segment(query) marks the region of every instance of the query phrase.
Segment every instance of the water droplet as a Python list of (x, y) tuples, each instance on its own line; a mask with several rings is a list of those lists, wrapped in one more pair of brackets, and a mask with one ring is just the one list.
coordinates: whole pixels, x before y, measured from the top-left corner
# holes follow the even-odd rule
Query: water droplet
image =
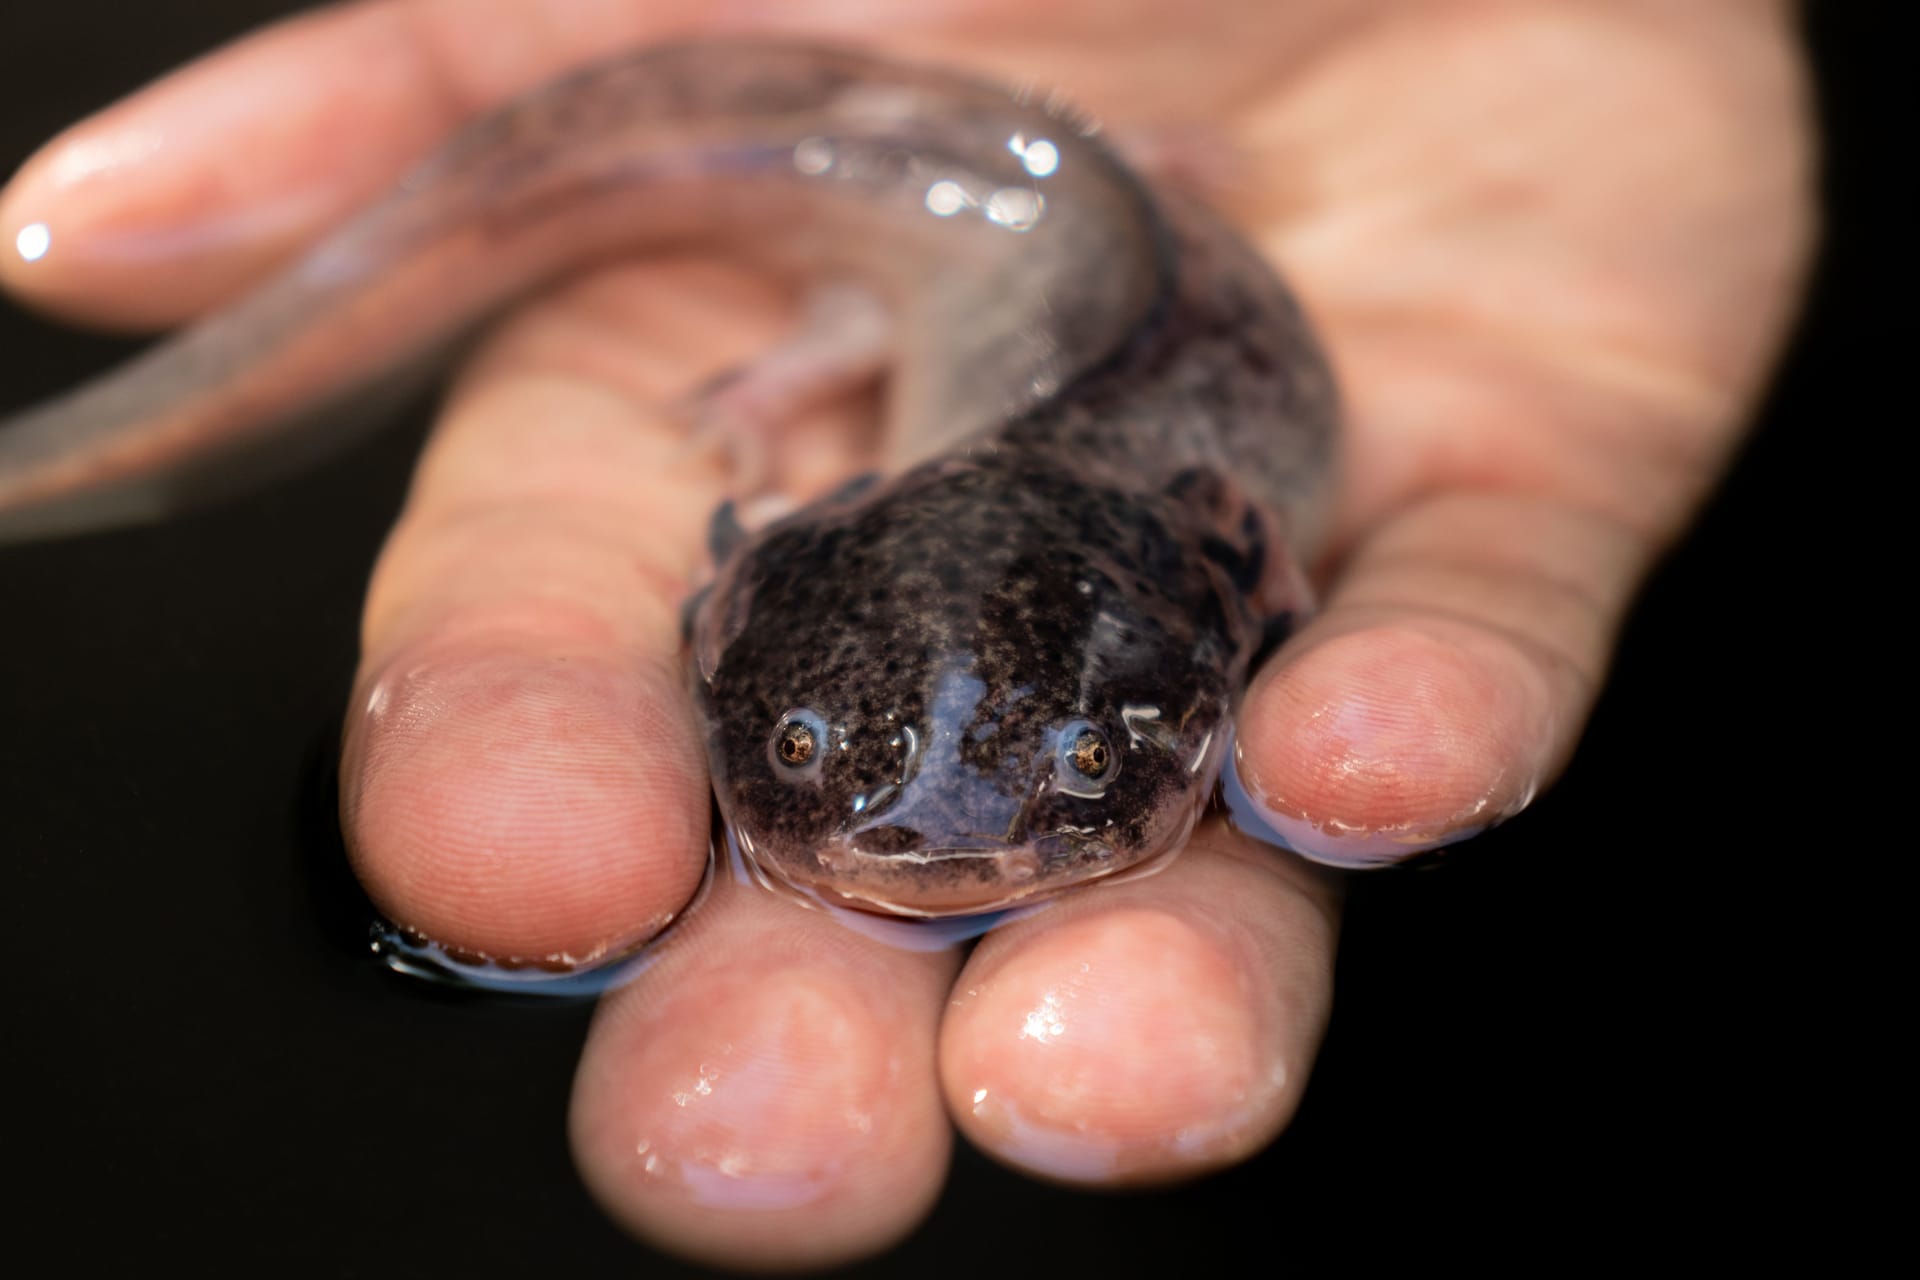
[(1030, 229), (1039, 221), (1043, 210), (1043, 203), (1037, 193), (1023, 188), (1008, 187), (996, 190), (985, 202), (985, 211), (989, 220), (1010, 230), (1023, 231)]
[(1035, 177), (1045, 177), (1054, 173), (1058, 168), (1059, 154), (1056, 146), (1046, 139), (1039, 139), (1029, 144), (1021, 154), (1023, 164), (1029, 174)]
[(973, 202), (966, 192), (956, 181), (944, 179), (934, 183), (928, 190), (925, 198), (926, 208), (937, 216), (948, 218)]

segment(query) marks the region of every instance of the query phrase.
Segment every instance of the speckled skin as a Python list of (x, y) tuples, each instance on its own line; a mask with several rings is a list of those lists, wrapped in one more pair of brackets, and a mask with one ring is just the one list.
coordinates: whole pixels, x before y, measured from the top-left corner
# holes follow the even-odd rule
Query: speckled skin
[[(257, 291), (97, 382), (0, 423), (0, 542), (160, 518), (314, 453), (352, 422), (324, 412), (534, 287), (611, 254), (704, 242), (782, 273), (847, 281), (887, 301), (897, 338), (889, 381), (887, 481), (819, 504), (737, 543), (691, 616), (693, 664), (720, 808), (742, 848), (771, 873), (863, 906), (928, 916), (978, 911), (1135, 865), (1180, 842), (1213, 786), (1250, 658), (1270, 624), (1302, 607), (1297, 561), (1313, 543), (1332, 452), (1334, 397), (1329, 372), (1289, 295), (1258, 256), (1203, 210), (1156, 196), (1055, 100), (842, 50), (734, 39), (647, 49), (561, 79), (469, 126), (399, 186)], [(773, 738), (798, 714), (821, 746), (799, 765), (776, 759)], [(1074, 771), (1075, 743), (1097, 744), (1098, 778)]]
[[(1043, 887), (1117, 869), (1182, 838), (1219, 762), (1220, 732), (1258, 629), (1244, 599), (1195, 548), (1204, 536), (1177, 501), (1113, 491), (1024, 454), (980, 454), (922, 465), (860, 502), (810, 512), (773, 530), (730, 564), (695, 628), (711, 762), (723, 813), (752, 856), (785, 877), (890, 910), (931, 913), (984, 909)], [(1104, 729), (1120, 758), (1108, 785), (1059, 790), (1064, 727), (1081, 720)], [(802, 708), (829, 727), (811, 767), (794, 768), (775, 758), (769, 739), (783, 717)]]

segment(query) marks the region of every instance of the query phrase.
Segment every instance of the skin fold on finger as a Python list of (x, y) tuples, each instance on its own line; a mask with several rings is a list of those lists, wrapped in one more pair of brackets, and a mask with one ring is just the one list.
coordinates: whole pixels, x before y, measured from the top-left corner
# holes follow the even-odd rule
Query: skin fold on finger
[(1174, 1181), (1242, 1160), (1271, 1141), (1293, 1114), (1317, 1050), (1330, 1006), (1338, 899), (1332, 878), (1210, 820), (1173, 862), (1154, 874), (1069, 896), (985, 936), (959, 978), (941, 1033), (941, 1076), (947, 1104), (966, 1137), (997, 1158), (1031, 1174), (1076, 1184), (1119, 1185)]
[(958, 963), (955, 950), (906, 951), (746, 881), (734, 881), (724, 867), (700, 908), (663, 940), (658, 957), (637, 980), (604, 999), (581, 1059), (569, 1123), (576, 1161), (591, 1192), (615, 1220), (651, 1243), (718, 1265), (785, 1270), (824, 1266), (877, 1252), (909, 1232), (930, 1210), (944, 1180), (952, 1138), (933, 1065), (939, 1011)]
[[(686, 692), (678, 612), (704, 557), (705, 522), (725, 492), (725, 467), (686, 445), (687, 426), (658, 410), (702, 370), (737, 362), (777, 335), (786, 316), (779, 291), (715, 264), (684, 262), (634, 267), (593, 277), (521, 315), (482, 351), (455, 393), (372, 581), (363, 628), (363, 661), (343, 769), (342, 814), (356, 870), (379, 906), (398, 922), (448, 946), (487, 955), (588, 960), (649, 936), (688, 899), (705, 858), (709, 805), (704, 746)], [(828, 413), (795, 429), (822, 475), (852, 465), (833, 444), (852, 433)]]

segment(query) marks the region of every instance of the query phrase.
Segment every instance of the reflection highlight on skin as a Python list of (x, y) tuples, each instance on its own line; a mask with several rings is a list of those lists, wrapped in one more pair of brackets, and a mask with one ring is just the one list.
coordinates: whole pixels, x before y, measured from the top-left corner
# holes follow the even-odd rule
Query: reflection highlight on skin
[(97, 179), (113, 177), (120, 171), (137, 166), (159, 152), (165, 142), (165, 135), (159, 131), (122, 126), (103, 132), (91, 132), (72, 138), (52, 154), (47, 173), (48, 186), (55, 191)]
[(15, 237), (15, 247), (20, 257), (27, 262), (36, 262), (46, 255), (51, 246), (51, 231), (45, 222), (34, 222), (22, 228)]

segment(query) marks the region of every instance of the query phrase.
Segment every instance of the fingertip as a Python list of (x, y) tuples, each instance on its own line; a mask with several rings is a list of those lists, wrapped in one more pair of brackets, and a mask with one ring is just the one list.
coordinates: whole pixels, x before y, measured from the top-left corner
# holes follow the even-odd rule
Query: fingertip
[(724, 881), (663, 946), (663, 960), (603, 1005), (582, 1057), (570, 1111), (571, 1143), (586, 1186), (611, 1216), (638, 1237), (680, 1254), (730, 1268), (790, 1270), (828, 1266), (875, 1253), (903, 1237), (929, 1213), (943, 1183), (952, 1140), (932, 1074), (934, 1014), (952, 971), (951, 957), (935, 954), (898, 955), (747, 883)]
[(1043, 1178), (1090, 1185), (1150, 1184), (1184, 1179), (1244, 1159), (1271, 1141), (1297, 1108), (1324, 1025), (1330, 991), (1334, 909), (1321, 887), (1217, 824), (1206, 824), (1176, 863), (1150, 878), (1090, 890), (987, 938), (968, 964), (942, 1031), (941, 1071), (948, 1104), (963, 1133), (998, 1159)]
[(1436, 616), (1381, 618), (1330, 627), (1268, 667), (1250, 690), (1239, 721), (1228, 787), (1239, 817), (1260, 833), (1311, 859), (1336, 866), (1363, 867), (1395, 862), (1475, 834), (1525, 808), (1546, 777), (1557, 743), (1553, 691), (1537, 663), (1505, 637), (1470, 623)]
[(350, 728), (342, 785), (343, 821), (357, 874), (378, 906), (398, 923), (441, 944), (490, 957), (583, 962), (650, 937), (685, 904), (699, 882), (705, 859), (708, 806), (702, 747), (677, 688), (663, 672), (609, 665), (589, 649), (470, 645), (398, 654), (366, 680)]
[[(969, 1139), (1002, 1159), (1044, 1177), (1079, 1183), (1110, 1183), (1164, 1178), (1170, 1161), (1182, 1172), (1246, 1155), (1236, 1138), (1249, 1127), (1237, 1106), (1220, 1115), (1221, 1095), (1264, 1105), (1272, 1089), (1251, 1032), (1255, 1011), (1248, 1007), (1231, 960), (1183, 921), (1159, 911), (1132, 910), (1086, 920), (1054, 933), (972, 983), (950, 1019), (942, 1062), (950, 1106)], [(1177, 1052), (1146, 1051), (1142, 1036)], [(1155, 956), (1151, 967), (1137, 963), (1143, 951)]]

